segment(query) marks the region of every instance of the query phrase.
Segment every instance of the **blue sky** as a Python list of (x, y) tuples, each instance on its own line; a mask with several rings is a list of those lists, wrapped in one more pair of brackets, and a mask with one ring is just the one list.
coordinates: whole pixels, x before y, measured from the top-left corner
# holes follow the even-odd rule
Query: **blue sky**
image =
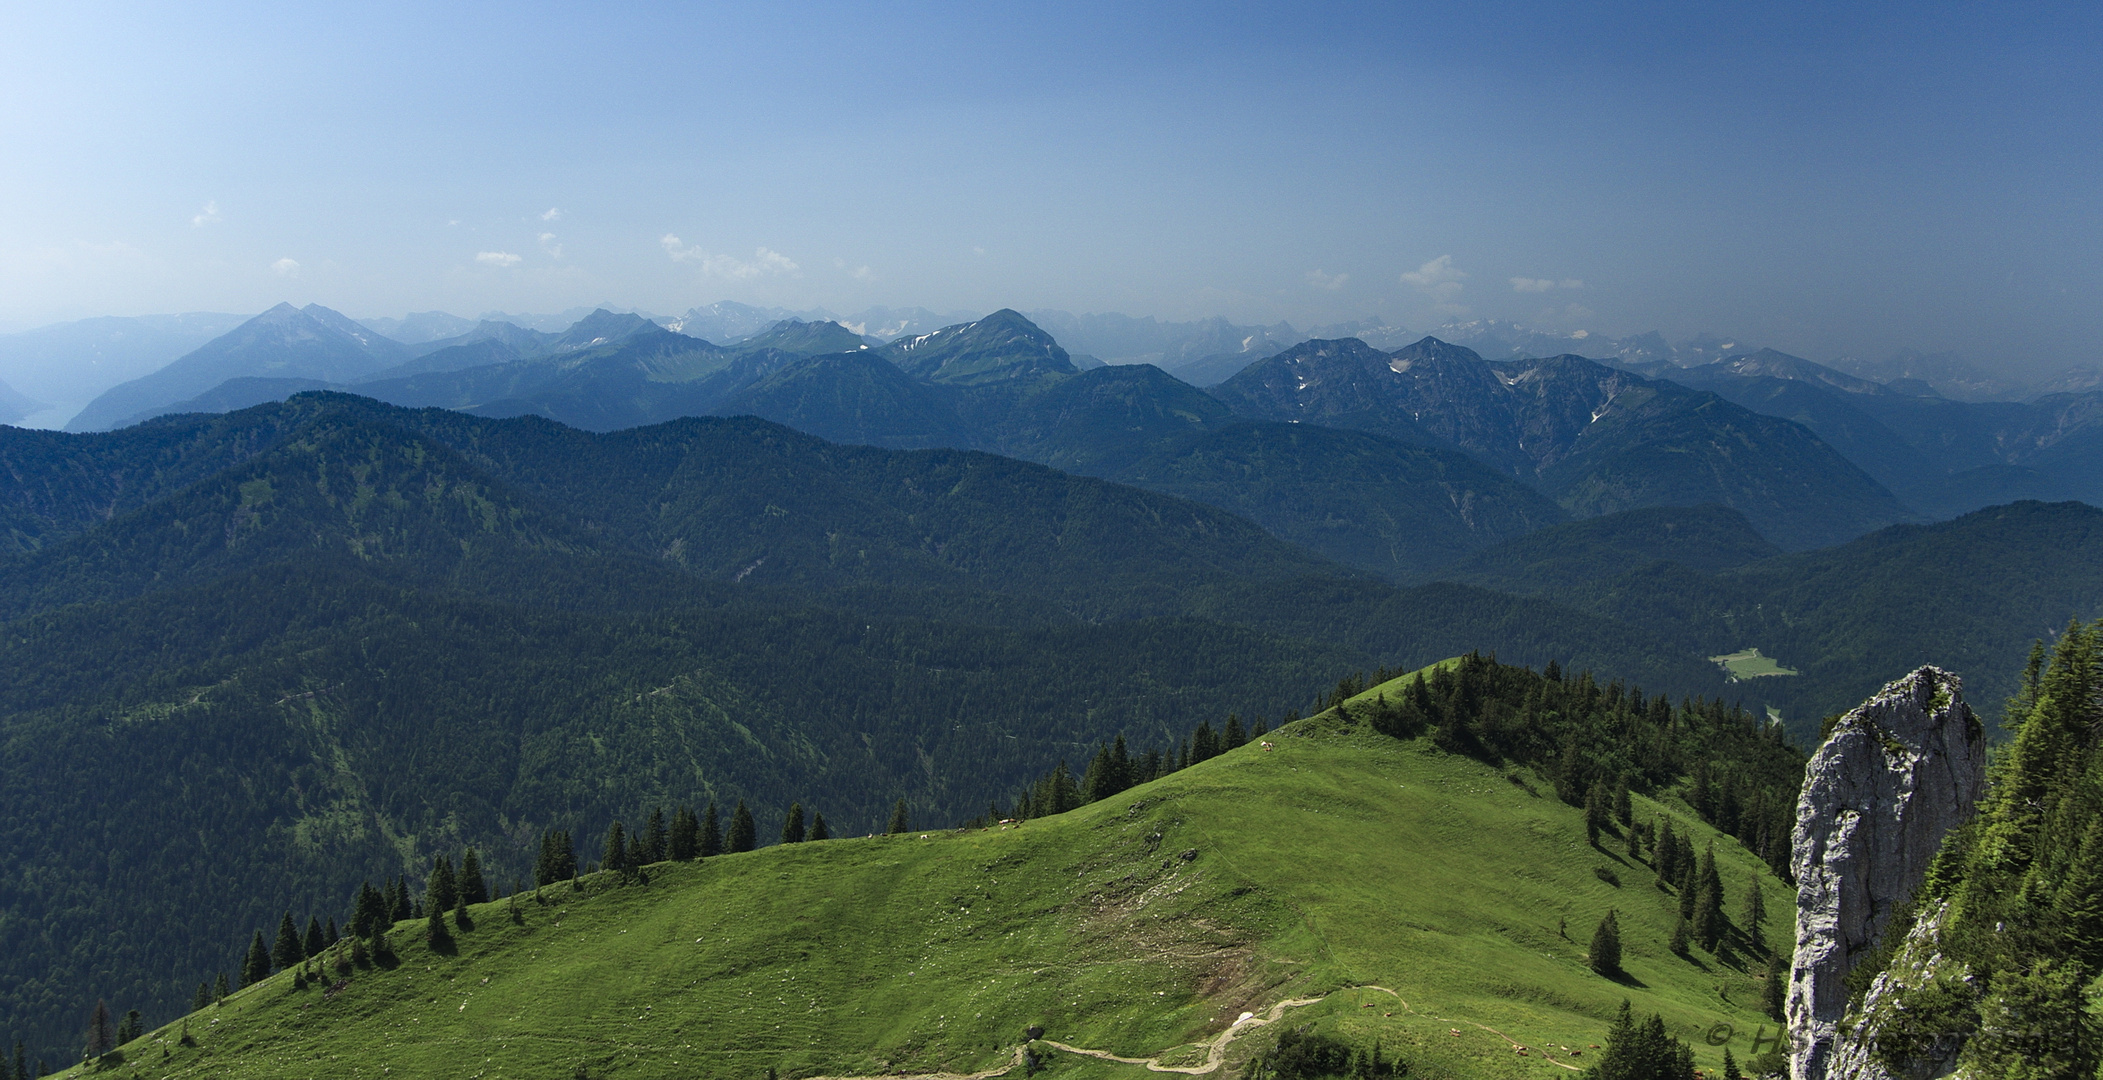
[(420, 311), (553, 310), (605, 301), (669, 313), (718, 299), (848, 311), (872, 304), (989, 309), (1000, 305), (1309, 324), (1376, 313), (1415, 328), (1465, 316), (1612, 332), (1716, 330), (1816, 357), (1939, 348), (2032, 371), (2103, 359), (2101, 16), (2093, 5), (1310, 4), (520, 5), (56, 5), (7, 2), (0, 67), (0, 320), (18, 326), (95, 314), (260, 309), (283, 298), (368, 316)]

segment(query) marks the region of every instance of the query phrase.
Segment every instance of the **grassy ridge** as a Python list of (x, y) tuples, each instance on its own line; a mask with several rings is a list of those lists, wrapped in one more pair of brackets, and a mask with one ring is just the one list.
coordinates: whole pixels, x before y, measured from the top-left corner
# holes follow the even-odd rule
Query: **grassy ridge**
[[(996, 1068), (1010, 1061), (1026, 1025), (1042, 1024), (1049, 1039), (1134, 1057), (1174, 1052), (1284, 998), (1336, 994), (1288, 1016), (1401, 1052), (1434, 1075), (1564, 1076), (1538, 1049), (1590, 1046), (1624, 995), (1666, 1018), (1713, 1066), (1721, 1055), (1698, 1037), (1718, 1021), (1734, 1025), (1741, 1058), (1759, 1022), (1755, 981), (1698, 953), (1699, 964), (1666, 951), (1676, 902), (1650, 885), (1648, 870), (1586, 846), (1580, 813), (1483, 764), (1323, 718), (1304, 722), (1188, 770), (1062, 816), (992, 830), (836, 840), (650, 869), (641, 885), (602, 875), (522, 900), (517, 924), (502, 901), (477, 907), (455, 955), (432, 954), (411, 922), (394, 929), (398, 966), (357, 970), (333, 997), (282, 973), (188, 1019), (197, 1047), (180, 1046), (181, 1021), (124, 1048), (126, 1071), (172, 1077), (423, 1076), (676, 1076), (845, 1075)], [(1609, 906), (1619, 909), (1629, 978), (1617, 984), (1586, 969), (1583, 943)], [(1789, 911), (1787, 888), (1727, 839), (1716, 846), (1733, 905), (1756, 873), (1772, 913)], [(1143, 1068), (1059, 1055), (1054, 1068), (1067, 1075), (1143, 1075)], [(1233, 1045), (1235, 1060), (1264, 1042), (1260, 1033)], [(1711, 835), (1681, 811), (1675, 829)], [(1618, 888), (1594, 875), (1600, 865), (1617, 870)], [(1490, 1028), (1535, 1049), (1526, 1057)], [(1664, 809), (1639, 798), (1640, 817)], [(1786, 924), (1766, 934), (1782, 946)]]

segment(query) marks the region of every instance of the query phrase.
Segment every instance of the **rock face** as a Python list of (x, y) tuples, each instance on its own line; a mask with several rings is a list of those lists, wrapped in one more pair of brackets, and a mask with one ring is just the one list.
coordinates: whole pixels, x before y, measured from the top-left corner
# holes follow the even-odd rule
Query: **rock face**
[(1794, 829), (1792, 868), (1798, 883), (1797, 939), (1786, 1008), (1791, 1040), (1791, 1068), (1795, 1080), (1827, 1080), (1832, 1065), (1838, 1026), (1849, 1002), (1845, 977), (1858, 956), (1875, 945), (1893, 910), (1917, 888), (1947, 831), (1971, 818), (1984, 784), (1986, 745), (1983, 727), (1962, 698), (1959, 678), (1934, 667), (1923, 667), (1888, 686), (1844, 717), (1809, 762)]

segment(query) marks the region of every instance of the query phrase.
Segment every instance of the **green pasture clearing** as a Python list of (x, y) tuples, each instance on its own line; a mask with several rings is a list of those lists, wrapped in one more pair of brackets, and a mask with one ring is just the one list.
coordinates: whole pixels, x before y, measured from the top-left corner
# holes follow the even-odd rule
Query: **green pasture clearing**
[(1797, 670), (1783, 666), (1773, 659), (1762, 655), (1758, 648), (1750, 648), (1739, 652), (1709, 657), (1711, 661), (1719, 664), (1736, 680), (1770, 676), (1787, 676), (1801, 674)]
[[(506, 900), (477, 906), (455, 954), (437, 955), (420, 942), (422, 923), (399, 923), (390, 934), (398, 960), (296, 989), (287, 971), (130, 1044), (100, 1072), (137, 1077), (573, 1077), (801, 1077), (987, 1071), (1009, 1065), (1028, 1025), (1042, 1025), (1046, 1039), (1134, 1058), (1182, 1051), (1287, 998), (1324, 997), (1283, 1015), (1414, 1060), (1426, 1076), (1560, 1077), (1584, 1063), (1622, 998), (1661, 1014), (1711, 1068), (1722, 1056), (1702, 1035), (1725, 1023), (1741, 1060), (1764, 1022), (1745, 937), (1734, 956), (1679, 958), (1666, 949), (1677, 905), (1613, 839), (1589, 847), (1579, 811), (1554, 799), (1545, 783), (1322, 716), (1106, 801), (1018, 826), (788, 845), (687, 864), (656, 864), (637, 882), (606, 873), (521, 896), (515, 923)], [(1755, 879), (1780, 922), (1764, 929), (1767, 946), (1786, 947), (1790, 892), (1732, 840), (1715, 843), (1731, 912)], [(1609, 981), (1586, 968), (1583, 949), (1609, 906), (1620, 911), (1627, 978)], [(1060, 1076), (1157, 1076), (1140, 1067), (1055, 1053), (1050, 1072)], [(1668, 813), (1701, 844), (1714, 835), (1686, 814), (1638, 797), (1641, 818)], [(1272, 1033), (1257, 1030), (1228, 1048), (1232, 1063), (1261, 1048)]]

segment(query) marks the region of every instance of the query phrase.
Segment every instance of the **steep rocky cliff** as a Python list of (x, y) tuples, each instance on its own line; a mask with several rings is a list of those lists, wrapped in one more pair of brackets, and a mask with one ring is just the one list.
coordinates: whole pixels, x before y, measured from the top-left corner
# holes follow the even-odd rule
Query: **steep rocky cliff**
[(1827, 1080), (1849, 995), (1845, 977), (1862, 954), (1876, 945), (1894, 910), (1913, 894), (1947, 832), (1972, 816), (1984, 784), (1986, 742), (1982, 725), (1962, 699), (1960, 679), (1934, 667), (1923, 667), (1886, 687), (1842, 719), (1808, 765), (1795, 828), (1792, 867), (1799, 884), (1796, 946), (1786, 1009), (1792, 1038), (1791, 1063), (1794, 1080)]

